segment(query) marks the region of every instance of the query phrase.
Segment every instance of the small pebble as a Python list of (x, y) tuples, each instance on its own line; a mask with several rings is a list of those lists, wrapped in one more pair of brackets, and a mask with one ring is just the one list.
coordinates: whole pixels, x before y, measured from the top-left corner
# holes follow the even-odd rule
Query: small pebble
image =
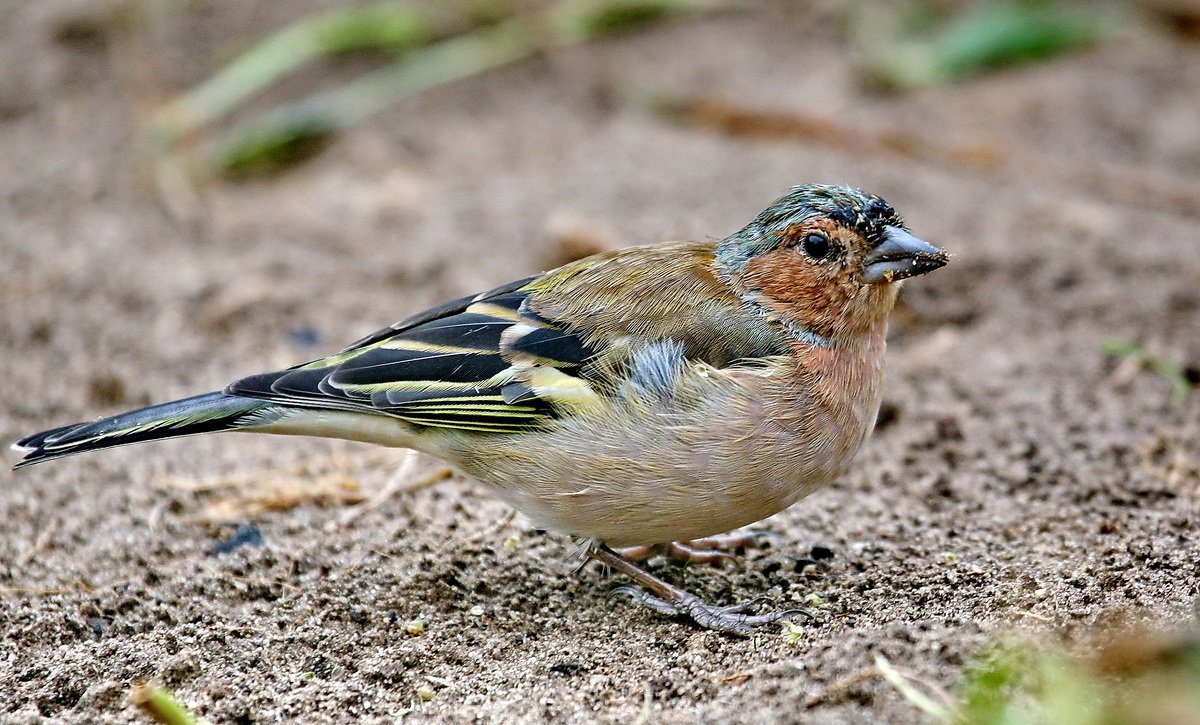
[(834, 558), (835, 553), (831, 547), (821, 544), (816, 544), (811, 547), (809, 554), (809, 558), (818, 561)]
[(575, 662), (560, 662), (553, 665), (549, 668), (551, 672), (566, 675), (573, 675), (584, 671), (585, 669), (582, 664)]
[(265, 540), (259, 528), (251, 523), (241, 525), (228, 539), (211, 546), (208, 552), (210, 556), (228, 553), (244, 546), (260, 547), (264, 544)]

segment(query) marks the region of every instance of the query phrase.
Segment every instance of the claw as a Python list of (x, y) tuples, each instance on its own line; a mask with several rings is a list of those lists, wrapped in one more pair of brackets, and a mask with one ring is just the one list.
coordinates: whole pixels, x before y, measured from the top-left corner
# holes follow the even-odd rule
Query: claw
[(803, 614), (811, 619), (813, 616), (809, 611), (801, 609), (791, 609), (760, 615), (751, 615), (746, 618), (752, 624), (758, 625), (771, 623), (789, 619), (799, 614)]
[(767, 597), (761, 596), (743, 603), (720, 607), (706, 603), (694, 595), (682, 591), (673, 602), (636, 587), (622, 586), (612, 590), (614, 594), (627, 595), (634, 601), (660, 613), (671, 616), (686, 616), (702, 627), (734, 634), (750, 635), (755, 627), (780, 621), (799, 614), (811, 617), (811, 613), (800, 608), (762, 614), (746, 614), (751, 609), (771, 600)]
[(748, 614), (744, 612), (771, 600), (766, 597), (759, 597), (747, 602), (722, 607), (708, 604), (698, 597), (667, 582), (642, 569), (603, 544), (599, 544), (587, 552), (590, 557), (629, 576), (650, 590), (626, 586), (614, 588), (613, 593), (629, 596), (633, 600), (662, 614), (686, 616), (702, 627), (718, 631), (746, 636), (752, 634), (755, 627), (779, 621), (798, 614), (811, 615), (803, 609), (761, 614)]
[(748, 601), (737, 604), (727, 606), (720, 608), (720, 611), (732, 614), (745, 612), (761, 604), (766, 603), (771, 601), (769, 597), (764, 596), (760, 596)]

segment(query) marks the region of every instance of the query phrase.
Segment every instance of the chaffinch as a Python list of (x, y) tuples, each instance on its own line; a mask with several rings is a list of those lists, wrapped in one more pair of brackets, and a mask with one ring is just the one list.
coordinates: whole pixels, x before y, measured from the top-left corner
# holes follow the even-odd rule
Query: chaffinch
[(479, 294), (447, 302), (368, 336), (336, 354), (280, 371), (244, 377), (215, 392), (31, 435), (14, 445), (25, 454), (18, 467), (117, 445), (207, 432), (244, 431), (340, 438), (417, 449), (450, 462), (529, 517), (536, 526), (580, 537), (588, 555), (632, 577), (645, 588), (623, 590), (658, 611), (685, 615), (703, 627), (740, 634), (793, 613), (748, 614), (750, 604), (715, 607), (647, 572), (613, 548), (691, 540), (736, 529), (781, 511), (841, 475), (872, 428), (880, 401), (887, 320), (901, 280), (943, 267), (948, 255), (907, 232), (900, 217), (882, 199), (845, 186), (806, 185), (793, 188), (739, 231), (719, 242), (673, 242), (603, 253)]

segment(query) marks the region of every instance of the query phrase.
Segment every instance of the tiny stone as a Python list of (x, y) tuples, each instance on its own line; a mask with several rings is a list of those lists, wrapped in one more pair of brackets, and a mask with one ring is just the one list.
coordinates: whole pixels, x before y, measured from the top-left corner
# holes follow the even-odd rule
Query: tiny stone
[(818, 561), (834, 558), (835, 553), (831, 547), (821, 544), (816, 544), (811, 547), (809, 554), (809, 558)]
[(574, 675), (584, 671), (585, 669), (583, 665), (576, 662), (560, 662), (553, 665), (549, 668), (551, 672), (566, 675)]
[(210, 547), (208, 553), (212, 556), (229, 553), (243, 546), (260, 547), (264, 544), (264, 538), (259, 528), (251, 522), (240, 526), (229, 538)]
[(810, 567), (815, 569), (818, 565), (816, 561), (807, 557), (803, 557), (791, 556), (794, 563), (794, 571), (801, 573)]

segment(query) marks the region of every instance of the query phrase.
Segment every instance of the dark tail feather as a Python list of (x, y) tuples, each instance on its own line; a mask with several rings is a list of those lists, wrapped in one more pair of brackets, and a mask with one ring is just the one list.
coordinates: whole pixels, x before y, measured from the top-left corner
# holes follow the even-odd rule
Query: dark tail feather
[(267, 401), (214, 392), (93, 421), (58, 428), (31, 435), (15, 443), (13, 447), (26, 455), (13, 468), (19, 468), (79, 453), (138, 442), (229, 430), (271, 422), (279, 417), (280, 407)]

